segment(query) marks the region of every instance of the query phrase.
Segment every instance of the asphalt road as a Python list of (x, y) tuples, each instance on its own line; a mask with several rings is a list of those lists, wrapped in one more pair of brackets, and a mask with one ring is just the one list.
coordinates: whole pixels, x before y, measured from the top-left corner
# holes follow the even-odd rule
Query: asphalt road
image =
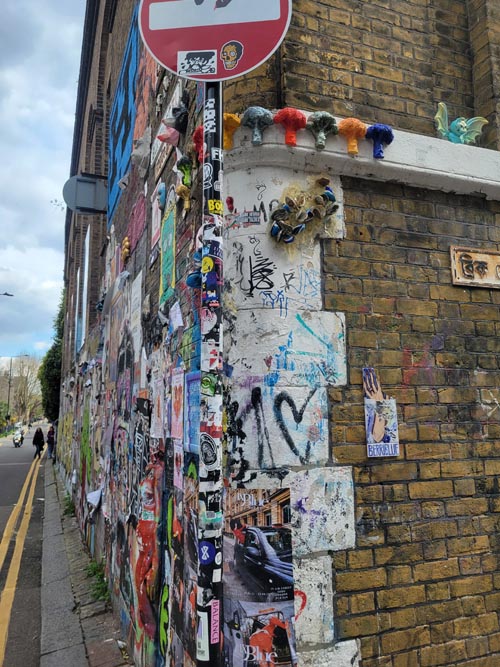
[[(40, 663), (40, 636), (41, 626), (40, 599), (43, 509), (44, 499), (44, 469), (46, 457), (32, 468), (34, 449), (31, 442), (34, 431), (33, 427), (25, 436), (24, 444), (19, 448), (14, 447), (11, 438), (0, 438), (0, 629), (8, 627), (7, 639), (0, 637), (0, 663), (5, 667), (38, 667)], [(16, 507), (19, 513), (15, 522), (9, 517), (16, 517)], [(2, 565), (2, 548), (6, 556)], [(20, 559), (20, 566), (16, 578), (16, 571)], [(44, 434), (48, 428), (43, 425)], [(5, 655), (2, 663), (2, 651)]]

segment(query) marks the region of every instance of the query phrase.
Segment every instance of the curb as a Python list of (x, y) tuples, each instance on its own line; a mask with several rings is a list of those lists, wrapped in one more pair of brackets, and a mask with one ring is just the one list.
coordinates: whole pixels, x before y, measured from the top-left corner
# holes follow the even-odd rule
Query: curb
[(42, 618), (40, 667), (128, 667), (131, 663), (122, 654), (117, 642), (120, 637), (120, 632), (112, 613), (104, 601), (94, 601), (91, 591), (92, 580), (87, 574), (86, 569), (91, 560), (82, 541), (76, 518), (63, 515), (62, 502), (66, 492), (51, 462), (45, 457), (45, 508), (43, 524), (43, 540), (41, 602)]

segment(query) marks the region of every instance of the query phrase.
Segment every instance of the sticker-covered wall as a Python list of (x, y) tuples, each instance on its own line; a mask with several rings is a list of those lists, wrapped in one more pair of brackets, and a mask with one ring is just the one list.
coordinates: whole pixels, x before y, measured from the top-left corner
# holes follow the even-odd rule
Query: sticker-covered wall
[[(57, 457), (91, 556), (104, 564), (113, 606), (137, 667), (358, 667), (474, 664), (489, 667), (498, 656), (498, 539), (498, 357), (498, 214), (500, 161), (497, 152), (472, 145), (469, 141), (495, 142), (496, 119), (472, 93), (472, 59), (464, 3), (454, 3), (442, 15), (422, 0), (399, 5), (389, 16), (379, 3), (363, 2), (363, 14), (334, 0), (294, 2), (290, 35), (264, 68), (225, 84), (223, 137), (218, 136), (219, 99), (212, 88), (174, 77), (152, 60), (139, 35), (136, 4), (107, 1), (87, 13), (72, 170), (108, 178), (108, 216), (72, 213), (66, 227), (66, 315)], [(444, 107), (429, 100), (428, 90), (444, 91), (451, 120), (481, 112), (489, 118), (483, 134), (433, 139), (435, 115), (445, 127)], [(185, 1), (217, 16), (235, 2)], [(244, 56), (227, 43), (221, 66)], [(203, 65), (190, 51), (181, 64), (191, 71)], [(387, 25), (391, 30), (393, 63), (386, 65)], [(430, 72), (429, 44), (443, 41), (432, 53), (435, 75)]]
[[(238, 652), (262, 659), (252, 636), (243, 630), (238, 643), (234, 639), (235, 617), (243, 629), (255, 626), (256, 600), (267, 600), (267, 609), (259, 620), (260, 634), (274, 621), (267, 634), (274, 638), (283, 622), (292, 652), (309, 659), (315, 646), (334, 642), (332, 562), (326, 553), (354, 547), (354, 490), (351, 469), (332, 465), (328, 388), (343, 386), (347, 383), (345, 318), (342, 313), (323, 311), (321, 238), (342, 238), (344, 234), (342, 189), (339, 178), (316, 174), (299, 174), (290, 169), (253, 163), (251, 168), (232, 169), (230, 157), (225, 174), (226, 195), (225, 236), (226, 247), (224, 309), (226, 378), (227, 462), (229, 491), (226, 503), (225, 601), (236, 588), (238, 604), (225, 604), (224, 629), (231, 664), (238, 664)], [(356, 643), (342, 647), (346, 660), (340, 663), (340, 651), (335, 664), (354, 664), (358, 652)], [(298, 226), (290, 242), (274, 233), (275, 225)], [(288, 605), (287, 580), (293, 588), (294, 612)], [(270, 493), (280, 498), (276, 507), (263, 500)], [(257, 555), (274, 552), (275, 565)], [(282, 598), (265, 584), (279, 584)], [(335, 202), (327, 217), (325, 204)], [(276, 578), (268, 575), (276, 567)], [(322, 210), (313, 216), (312, 209)]]

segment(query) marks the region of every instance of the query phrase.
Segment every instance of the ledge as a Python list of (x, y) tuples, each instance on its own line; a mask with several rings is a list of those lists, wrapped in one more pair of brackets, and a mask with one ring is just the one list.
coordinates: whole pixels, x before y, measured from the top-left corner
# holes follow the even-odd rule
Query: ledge
[(276, 166), (308, 173), (325, 172), (332, 175), (347, 176), (384, 182), (391, 182), (450, 193), (483, 197), (489, 200), (500, 200), (500, 152), (471, 146), (453, 144), (445, 140), (394, 130), (394, 142), (384, 149), (385, 159), (376, 161), (372, 156), (372, 141), (366, 140), (359, 141), (359, 155), (353, 158), (347, 154), (345, 138), (337, 136), (328, 136), (326, 149), (320, 152), (315, 148), (312, 134), (302, 129), (297, 136), (297, 147), (289, 147), (284, 142), (284, 130), (279, 126), (272, 126), (265, 131), (263, 145), (254, 147), (251, 143), (251, 131), (241, 127), (235, 134), (234, 149), (225, 153), (225, 171), (230, 172), (261, 166)]

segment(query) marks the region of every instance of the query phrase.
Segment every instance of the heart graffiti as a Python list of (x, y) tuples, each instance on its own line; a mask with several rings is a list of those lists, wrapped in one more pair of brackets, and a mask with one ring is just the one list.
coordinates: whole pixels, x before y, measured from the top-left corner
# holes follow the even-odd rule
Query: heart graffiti
[(304, 465), (309, 462), (311, 450), (311, 443), (308, 439), (306, 447), (305, 454), (301, 454), (294, 441), (286, 424), (283, 414), (283, 404), (287, 404), (289, 407), (296, 425), (299, 425), (303, 419), (305, 411), (310, 401), (316, 392), (318, 387), (314, 387), (309, 393), (300, 410), (298, 410), (294, 400), (289, 394), (283, 391), (275, 397), (273, 408), (275, 419), (288, 445), (293, 453), (299, 458), (300, 462)]

